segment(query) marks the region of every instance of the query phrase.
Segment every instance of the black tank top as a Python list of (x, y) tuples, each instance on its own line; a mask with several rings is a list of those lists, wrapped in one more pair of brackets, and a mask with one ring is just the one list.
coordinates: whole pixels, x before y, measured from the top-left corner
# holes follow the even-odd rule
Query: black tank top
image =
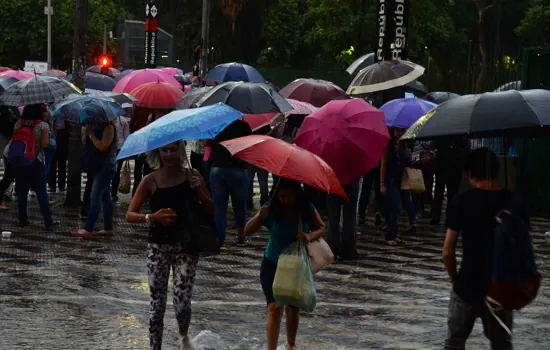
[(174, 224), (165, 227), (160, 225), (151, 225), (149, 235), (148, 242), (158, 244), (176, 244), (184, 242), (184, 232), (187, 228), (185, 218), (187, 214), (185, 211), (187, 201), (192, 194), (190, 186), (187, 180), (175, 186), (160, 189), (152, 173), (150, 176), (157, 187), (152, 197), (149, 202), (152, 214), (160, 210), (170, 208), (177, 214), (177, 218)]

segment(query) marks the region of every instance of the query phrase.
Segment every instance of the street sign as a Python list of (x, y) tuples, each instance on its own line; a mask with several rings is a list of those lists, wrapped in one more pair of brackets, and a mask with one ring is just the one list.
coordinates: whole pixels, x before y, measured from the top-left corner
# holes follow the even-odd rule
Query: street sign
[(51, 5), (50, 7), (46, 6), (44, 8), (44, 14), (47, 15), (53, 15), (54, 11), (53, 7)]
[(45, 73), (48, 69), (48, 63), (46, 62), (29, 61), (25, 61), (24, 71), (29, 72), (35, 72), (38, 74)]
[(152, 18), (156, 18), (158, 13), (158, 11), (156, 5), (153, 4), (153, 5), (150, 10), (151, 16)]
[(157, 41), (158, 21), (157, 17), (158, 11), (154, 1), (150, 1), (146, 6), (146, 14), (147, 16), (145, 22), (145, 63), (146, 67), (151, 68), (156, 68), (156, 45)]

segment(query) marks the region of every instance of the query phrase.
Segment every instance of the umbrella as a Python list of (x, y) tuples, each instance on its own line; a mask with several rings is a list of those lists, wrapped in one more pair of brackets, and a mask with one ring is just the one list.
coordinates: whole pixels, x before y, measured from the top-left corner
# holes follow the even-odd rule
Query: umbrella
[(254, 67), (244, 64), (234, 62), (230, 63), (221, 64), (209, 71), (207, 76), (205, 80), (208, 82), (215, 82), (219, 83), (230, 82), (236, 82), (241, 81), (246, 82), (265, 83), (265, 79)]
[(519, 79), (518, 81), (515, 81), (507, 83), (501, 86), (494, 91), (495, 92), (507, 91), (512, 90), (522, 90), (522, 83)]
[(110, 121), (114, 120), (120, 116), (125, 115), (125, 111), (115, 99), (109, 97), (99, 96), (80, 95), (76, 96), (72, 96), (55, 105), (52, 116), (60, 120), (67, 120), (73, 123), (81, 123), (85, 122), (91, 118), (95, 120), (104, 121)]
[(388, 131), (383, 112), (377, 109), (362, 99), (332, 101), (310, 116), (306, 117), (294, 141), (295, 144), (308, 150), (319, 156), (328, 163), (335, 172), (342, 183), (349, 184), (355, 181), (370, 170), (377, 166), (390, 137)]
[(32, 104), (59, 102), (71, 94), (77, 93), (80, 94), (82, 93), (78, 88), (69, 82), (58, 78), (46, 76), (34, 76), (33, 78), (20, 81), (12, 85), (0, 95), (0, 102), (8, 106), (20, 106)]
[(460, 97), (458, 94), (450, 92), (433, 92), (428, 94), (423, 98), (426, 100), (436, 104), (441, 104), (455, 98)]
[(56, 77), (61, 78), (63, 78), (67, 76), (67, 73), (63, 71), (54, 69), (51, 69), (42, 74), (43, 75)]
[(0, 73), (1, 73), (12, 70), (12, 69), (8, 67), (4, 67), (0, 66)]
[(185, 94), (182, 90), (175, 87), (167, 83), (154, 82), (142, 85), (132, 90), (131, 94), (138, 100), (135, 104), (136, 106), (155, 109), (172, 109), (182, 99)]
[(266, 113), (264, 114), (245, 114), (242, 120), (248, 123), (253, 131), (255, 131), (265, 126), (270, 124), (276, 119), (279, 114), (277, 113)]
[(201, 87), (203, 88), (194, 89), (186, 93), (184, 97), (181, 100), (181, 101), (176, 104), (176, 109), (185, 109), (195, 107), (194, 105), (207, 93), (213, 88), (211, 87)]
[[(102, 91), (112, 91), (116, 84), (115, 80), (109, 76), (102, 74), (95, 73), (91, 72), (85, 72), (85, 80), (86, 88), (88, 89)], [(73, 75), (71, 74), (63, 78), (68, 81), (73, 81)]]
[(110, 91), (105, 91), (86, 89), (86, 94), (88, 94), (95, 97), (98, 96), (110, 98), (114, 99), (116, 102), (122, 105), (131, 103), (130, 104), (138, 100), (135, 97), (130, 94), (126, 93), (118, 93)]
[(297, 79), (281, 89), (279, 93), (286, 98), (293, 99), (311, 104), (317, 107), (321, 107), (330, 101), (335, 99), (344, 97), (345, 93), (341, 88), (329, 81), (310, 79)]
[(19, 70), (15, 71), (13, 70), (9, 70), (0, 74), (0, 77), (12, 77), (21, 80), (27, 79), (35, 76), (35, 74), (33, 73)]
[(224, 129), (230, 124), (244, 115), (232, 108), (223, 104), (216, 104), (216, 105), (198, 108), (174, 111), (151, 123), (130, 135), (123, 145), (117, 159), (123, 159), (155, 149), (180, 140), (190, 140), (213, 139)]
[(161, 68), (156, 68), (156, 70), (173, 75), (181, 74), (181, 72), (174, 68), (170, 67), (165, 67)]
[(292, 106), (277, 92), (267, 84), (257, 83), (229, 82), (218, 85), (215, 87), (204, 96), (197, 104), (197, 106), (205, 106), (220, 103), (224, 103), (238, 110), (243, 113), (248, 114), (281, 113), (292, 110)]
[(144, 69), (142, 70), (133, 71), (119, 81), (114, 88), (113, 91), (118, 92), (130, 92), (136, 88), (147, 83), (156, 82), (165, 82), (170, 84), (181, 90), (182, 86), (172, 75), (165, 72), (160, 71), (155, 69)]
[(354, 78), (347, 91), (348, 94), (353, 95), (365, 94), (374, 92), (387, 90), (396, 87), (403, 86), (415, 80), (424, 74), (425, 69), (421, 66), (408, 61), (396, 60), (382, 61), (371, 65), (360, 71), (358, 75)]
[(375, 55), (374, 53), (370, 53), (360, 57), (351, 64), (346, 70), (347, 71), (349, 75), (353, 76), (357, 74), (363, 69), (375, 63)]
[(19, 81), (15, 78), (11, 77), (0, 77), (0, 93), (1, 93), (10, 86)]
[(461, 96), (442, 104), (419, 119), (404, 135), (401, 139), (428, 139), (437, 137), (457, 135), (468, 135), (472, 137), (510, 136), (543, 134), (548, 133), (547, 127), (550, 126), (550, 91), (544, 90), (533, 90), (519, 91), (511, 90), (504, 92), (498, 92)]
[(406, 129), (413, 125), (418, 119), (436, 107), (438, 105), (421, 99), (413, 98), (405, 98), (403, 99), (399, 99), (393, 100), (385, 104), (380, 108), (384, 113), (386, 120), (386, 122), (389, 127), (402, 128)]
[(115, 80), (117, 83), (123, 78), (127, 75), (133, 72), (135, 70), (131, 69), (127, 69), (125, 70), (115, 77)]
[(314, 154), (302, 148), (268, 136), (262, 135), (252, 135), (227, 141), (220, 143), (235, 157), (245, 161), (278, 176), (304, 183), (328, 193), (330, 193), (346, 197), (345, 193), (334, 172), (326, 162)]
[(182, 85), (185, 86), (190, 85), (193, 83), (187, 77), (181, 74), (173, 74), (174, 78)]
[(428, 90), (427, 89), (422, 83), (415, 80), (415, 81), (408, 83), (405, 86), (410, 89), (418, 91), (423, 93), (427, 93)]
[[(100, 74), (104, 74), (103, 72), (104, 67), (101, 65), (95, 65), (86, 69), (87, 72), (97, 73)], [(113, 78), (122, 73), (120, 71), (116, 69), (111, 67), (112, 68), (108, 68), (107, 71), (106, 75), (113, 77)]]
[(288, 114), (303, 115), (308, 115), (317, 111), (319, 109), (318, 108), (309, 103), (303, 102), (296, 100), (286, 98), (287, 102), (293, 107), (293, 110), (285, 112), (285, 114), (290, 115)]

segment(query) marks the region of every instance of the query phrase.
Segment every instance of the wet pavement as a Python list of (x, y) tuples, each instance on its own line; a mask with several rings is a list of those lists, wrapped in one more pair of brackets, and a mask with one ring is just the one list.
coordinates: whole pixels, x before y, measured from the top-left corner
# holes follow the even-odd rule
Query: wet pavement
[[(79, 227), (78, 211), (65, 209), (59, 204), (54, 204), (55, 217), (63, 223), (54, 233), (44, 230), (34, 199), (30, 201), (32, 226), (22, 230), (16, 227), (15, 208), (12, 202), (10, 212), (0, 212), (0, 229), (14, 232), (9, 239), (2, 238), (0, 244), (0, 349), (148, 349), (148, 297), (147, 274), (144, 255), (147, 236), (146, 226), (127, 224), (122, 220), (130, 198), (123, 196), (116, 209), (116, 236), (108, 238), (81, 239), (66, 233)], [(441, 228), (431, 227), (421, 220), (417, 234), (403, 236), (409, 244), (404, 248), (387, 247), (384, 243), (382, 233), (369, 222), (358, 238), (360, 259), (349, 263), (338, 263), (317, 275), (318, 306), (313, 314), (302, 316), (298, 339), (299, 349), (441, 349), (446, 332), (446, 318), (450, 287), (441, 259), (441, 249), (444, 236)], [(259, 269), (268, 234), (263, 232), (253, 237), (253, 245), (247, 248), (230, 247), (229, 254), (202, 259), (199, 264), (194, 296), (192, 325), (190, 331), (197, 349), (265, 349), (265, 334), (266, 308), (259, 281)], [(549, 281), (545, 279), (539, 296), (533, 304), (516, 314), (514, 336), (516, 349), (550, 349), (550, 310)], [(550, 246), (544, 242), (543, 232), (550, 231), (550, 222), (542, 219), (533, 219), (539, 268), (545, 276), (549, 275)], [(165, 317), (165, 349), (177, 349), (176, 322), (170, 304)], [(489, 349), (479, 321), (468, 343), (469, 349)]]

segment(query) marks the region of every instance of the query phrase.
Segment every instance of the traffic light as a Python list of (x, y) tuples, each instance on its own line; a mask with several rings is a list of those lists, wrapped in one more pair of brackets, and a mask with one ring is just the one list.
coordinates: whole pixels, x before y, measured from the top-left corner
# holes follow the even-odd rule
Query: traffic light
[(100, 56), (100, 61), (99, 63), (101, 66), (109, 68), (111, 65), (111, 61), (109, 57), (107, 56), (102, 56), (101, 58)]

